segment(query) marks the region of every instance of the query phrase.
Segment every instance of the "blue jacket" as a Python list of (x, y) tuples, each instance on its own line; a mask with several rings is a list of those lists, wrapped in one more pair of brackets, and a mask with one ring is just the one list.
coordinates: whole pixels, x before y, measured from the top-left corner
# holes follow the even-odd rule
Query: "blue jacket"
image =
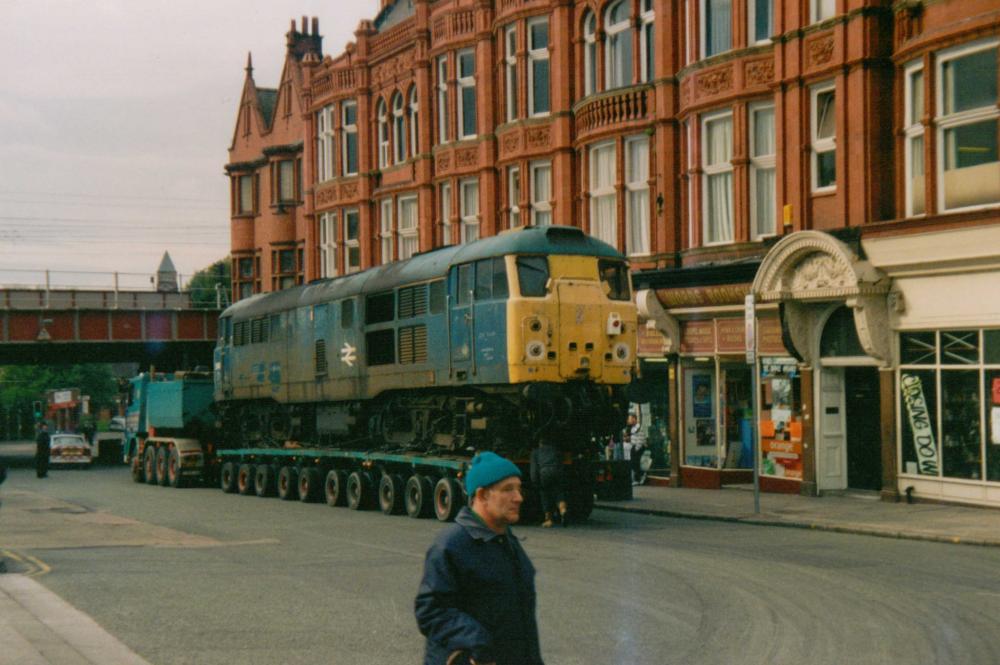
[(427, 637), (424, 665), (443, 665), (455, 650), (466, 650), (480, 663), (495, 662), (499, 665), (542, 665), (535, 611), (534, 568), (517, 539), (509, 529), (504, 536), (491, 531), (469, 507), (463, 507), (454, 523), (440, 533), (426, 554), (424, 573), (415, 602), (415, 611), (419, 630)]

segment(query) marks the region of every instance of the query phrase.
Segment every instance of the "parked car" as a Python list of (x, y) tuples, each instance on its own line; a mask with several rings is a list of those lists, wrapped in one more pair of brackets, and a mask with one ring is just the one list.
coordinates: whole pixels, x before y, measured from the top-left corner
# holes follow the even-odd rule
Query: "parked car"
[(56, 433), (50, 437), (50, 465), (83, 465), (89, 467), (93, 460), (93, 451), (91, 446), (81, 434)]
[(125, 429), (125, 418), (122, 416), (115, 416), (111, 418), (108, 428), (110, 431), (123, 432)]

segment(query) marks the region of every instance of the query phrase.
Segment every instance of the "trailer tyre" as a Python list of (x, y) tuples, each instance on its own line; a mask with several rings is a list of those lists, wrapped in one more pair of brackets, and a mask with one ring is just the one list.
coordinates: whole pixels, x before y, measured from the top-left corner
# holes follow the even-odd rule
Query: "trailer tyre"
[(236, 465), (232, 462), (224, 462), (220, 471), (220, 487), (224, 493), (234, 493), (237, 488), (237, 483), (236, 479), (237, 473)]
[(174, 488), (180, 488), (186, 486), (186, 481), (181, 472), (180, 452), (175, 448), (171, 448), (167, 462), (167, 466), (168, 484)]
[(298, 489), (299, 499), (303, 502), (315, 502), (319, 500), (320, 490), (320, 478), (318, 470), (313, 468), (304, 468), (300, 470), (298, 478)]
[(294, 467), (288, 466), (282, 466), (278, 474), (277, 485), (277, 492), (279, 497), (283, 500), (294, 500), (298, 498), (298, 472)]
[(254, 477), (254, 486), (255, 492), (258, 497), (266, 497), (275, 495), (275, 477), (273, 468), (267, 464), (256, 465)]
[(236, 481), (237, 485), (237, 490), (240, 495), (249, 495), (255, 493), (255, 470), (253, 466), (249, 464), (241, 464), (239, 467)]
[(132, 478), (135, 483), (142, 483), (145, 481), (143, 460), (136, 454), (134, 454), (131, 459), (131, 474)]
[(380, 508), (383, 514), (388, 515), (400, 514), (404, 512), (404, 483), (401, 475), (391, 474), (383, 474), (380, 479), (378, 496)]
[(157, 483), (161, 486), (168, 486), (168, 465), (169, 451), (168, 447), (164, 445), (157, 449), (156, 458), (156, 471)]
[(144, 451), (143, 458), (143, 474), (146, 483), (152, 485), (157, 483), (156, 472), (156, 447), (148, 444)]
[(453, 478), (441, 478), (435, 486), (433, 495), (435, 515), (439, 521), (446, 522), (453, 521), (457, 515), (461, 507), (463, 494), (460, 486)]
[(404, 493), (404, 499), (406, 514), (412, 518), (421, 518), (429, 516), (433, 511), (433, 485), (430, 479), (423, 475), (415, 474), (407, 480)]
[(346, 504), (346, 495), (347, 475), (343, 470), (331, 469), (326, 475), (324, 487), (324, 491), (327, 504), (331, 506), (342, 506)]
[(372, 504), (371, 496), (373, 492), (372, 483), (368, 474), (360, 471), (354, 471), (349, 475), (347, 483), (347, 504), (350, 509), (355, 510), (363, 510), (368, 508)]

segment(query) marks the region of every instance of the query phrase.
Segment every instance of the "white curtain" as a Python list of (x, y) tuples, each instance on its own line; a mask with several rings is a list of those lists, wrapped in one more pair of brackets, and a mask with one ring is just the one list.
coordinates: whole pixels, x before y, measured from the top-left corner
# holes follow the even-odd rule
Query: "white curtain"
[(708, 16), (707, 32), (708, 56), (730, 50), (731, 46), (732, 15), (731, 0), (707, 0)]
[(775, 233), (775, 168), (766, 169), (760, 168), (754, 168), (755, 224), (755, 237)]
[(726, 117), (706, 122), (706, 173), (707, 213), (706, 243), (731, 242), (733, 238), (732, 193), (732, 174), (731, 170), (732, 146), (732, 117)]
[(648, 254), (650, 250), (650, 222), (648, 180), (649, 176), (649, 144), (647, 139), (633, 139), (626, 142), (627, 158), (627, 186), (628, 190), (627, 207), (628, 227), (627, 225), (628, 254)]

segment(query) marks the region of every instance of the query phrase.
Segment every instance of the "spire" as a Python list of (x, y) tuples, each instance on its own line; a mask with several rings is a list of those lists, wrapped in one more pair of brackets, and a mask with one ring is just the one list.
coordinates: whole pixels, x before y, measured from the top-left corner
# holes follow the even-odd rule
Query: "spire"
[(157, 270), (156, 281), (156, 290), (159, 292), (176, 292), (178, 289), (178, 278), (175, 266), (169, 256), (169, 253), (165, 251), (163, 257)]
[(248, 77), (252, 78), (253, 72), (252, 57), (252, 53), (248, 51), (247, 66), (246, 64), (245, 70)]

